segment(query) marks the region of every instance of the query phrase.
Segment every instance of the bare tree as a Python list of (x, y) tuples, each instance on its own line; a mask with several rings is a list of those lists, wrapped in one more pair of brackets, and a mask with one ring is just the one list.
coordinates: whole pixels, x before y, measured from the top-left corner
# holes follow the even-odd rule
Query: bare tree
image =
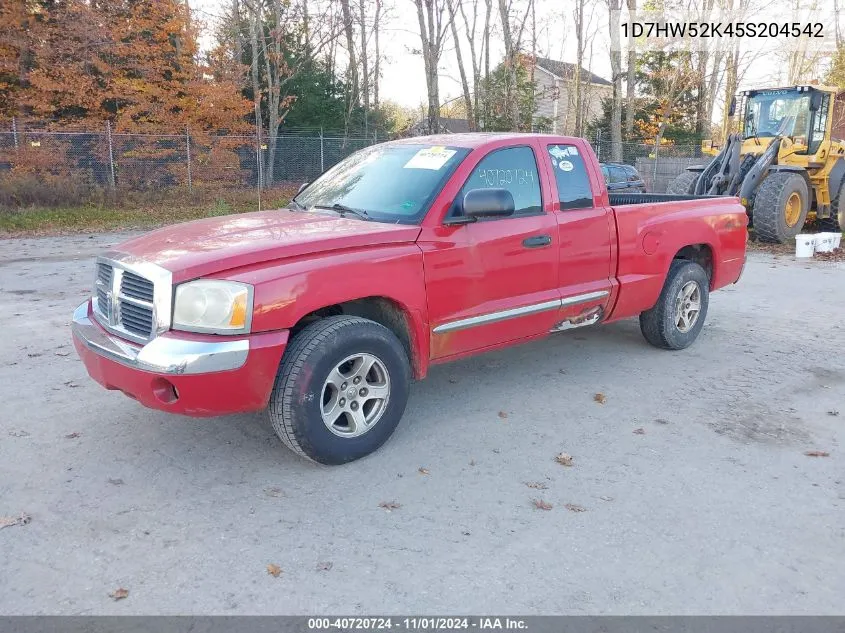
[(360, 88), (363, 96), (364, 118), (364, 133), (367, 133), (369, 111), (370, 109), (369, 77), (368, 52), (368, 33), (366, 21), (366, 11), (365, 4), (366, 0), (359, 0), (360, 41), (360, 56), (362, 67), (362, 82)]
[[(629, 28), (628, 35), (627, 66), (626, 91), (625, 126), (625, 138), (629, 140), (633, 137), (633, 128), (635, 115), (636, 83), (636, 52), (634, 44), (632, 30)], [(627, 0), (627, 4), (629, 20), (635, 15), (637, 8), (636, 0)]]
[(439, 62), (443, 51), (443, 46), (451, 21), (451, 14), (447, 9), (446, 0), (414, 0), (417, 10), (420, 37), (425, 70), (428, 107), (427, 123), (430, 133), (436, 133), (440, 129), (438, 69)]
[(463, 93), (463, 97), (465, 102), (466, 116), (470, 129), (474, 131), (475, 127), (474, 122), (475, 118), (473, 114), (473, 102), (461, 51), (460, 42), (458, 35), (455, 17), (456, 5), (460, 3), (460, 0), (447, 0), (450, 14), (450, 26)]
[(348, 71), (350, 82), (351, 91), (349, 96), (348, 109), (350, 113), (359, 100), (359, 83), (354, 41), (354, 24), (350, 6), (349, 0), (340, 0), (347, 46), (348, 58)]
[(611, 159), (619, 163), (622, 159), (622, 75), (621, 44), (619, 34), (619, 12), (621, 8), (621, 0), (608, 0), (610, 36), (611, 42), (610, 58), (613, 89), (613, 94), (611, 112)]
[[(478, 0), (472, 0), (471, 9), (471, 21), (468, 17), (464, 0), (455, 0), (462, 18), (472, 66), (473, 84), (473, 101), (472, 116), (470, 120), (471, 129), (478, 129), (481, 115), (480, 108), (485, 102), (483, 92), (487, 77), (482, 75), (483, 55), (487, 52), (488, 36), (491, 25), (492, 0), (485, 0), (486, 9), (482, 29), (482, 37), (480, 47), (477, 43), (477, 31), (479, 12)], [(487, 74), (489, 75), (489, 61)]]
[(381, 61), (380, 42), (381, 23), (383, 8), (383, 0), (375, 0), (375, 9), (373, 29), (374, 31), (374, 40), (375, 54), (373, 80), (374, 107), (377, 111), (380, 103), (379, 98), (380, 70)]
[[(506, 70), (505, 99), (510, 116), (511, 124), (515, 130), (520, 128), (521, 116), (517, 82), (518, 66), (520, 62), (519, 55), (522, 49), (522, 40), (526, 23), (533, 10), (534, 0), (528, 0), (525, 12), (520, 18), (519, 14), (512, 15), (513, 7), (513, 0), (498, 0), (498, 5), (505, 48), (505, 57), (504, 62)], [(489, 56), (489, 38), (487, 46)]]
[[(305, 0), (300, 0), (296, 3), (283, 0), (241, 0), (249, 15), (251, 51), (251, 63), (250, 72), (253, 91), (256, 122), (259, 135), (264, 128), (267, 132), (266, 144), (267, 149), (262, 160), (263, 182), (268, 186), (273, 184), (278, 132), (296, 98), (290, 91), (291, 84), (311, 62), (314, 56), (321, 54), (338, 35), (338, 31), (330, 17), (330, 5), (321, 6), (316, 22), (322, 25), (320, 29), (301, 29), (305, 12)], [(286, 46), (294, 46), (300, 54), (293, 56), (286, 55)], [(274, 29), (264, 29), (268, 21), (275, 25)], [(266, 129), (264, 123), (264, 110), (266, 110)]]

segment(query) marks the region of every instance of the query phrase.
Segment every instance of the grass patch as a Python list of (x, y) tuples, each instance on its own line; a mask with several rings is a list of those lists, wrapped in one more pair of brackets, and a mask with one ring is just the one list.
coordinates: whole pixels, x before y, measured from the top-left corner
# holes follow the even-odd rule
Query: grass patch
[[(100, 232), (138, 228), (150, 228), (204, 218), (254, 211), (258, 210), (258, 200), (254, 191), (234, 193), (212, 197), (160, 196), (156, 199), (146, 199), (140, 198), (113, 203), (92, 204), (66, 207), (35, 207), (0, 210), (0, 236), (5, 237), (59, 234), (85, 232)], [(285, 207), (296, 190), (281, 189), (262, 193), (262, 209)]]

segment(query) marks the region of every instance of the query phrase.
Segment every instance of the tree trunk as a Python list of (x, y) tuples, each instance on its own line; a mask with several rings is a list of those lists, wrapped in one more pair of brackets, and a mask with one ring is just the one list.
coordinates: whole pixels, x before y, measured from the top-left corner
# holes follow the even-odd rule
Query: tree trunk
[(452, 2), (456, 1), (460, 2), (460, 0), (450, 0), (450, 4), (449, 8), (451, 15), (450, 26), (455, 48), (456, 57), (461, 81), (468, 122), (470, 131), (475, 131), (473, 108), (473, 103), (463, 61), (455, 20), (454, 7)]
[(485, 88), (484, 109), (485, 125), (489, 121), (490, 109), (489, 99), (487, 97), (487, 92), (489, 88), (490, 70), (490, 33), (492, 10), (492, 0), (485, 0), (486, 4), (486, 11), (485, 28), (483, 36), (484, 60), (484, 84)]
[(622, 152), (622, 79), (621, 44), (619, 36), (619, 25), (618, 12), (621, 7), (621, 0), (608, 0), (610, 20), (611, 48), (610, 56), (613, 91), (613, 97), (611, 113), (611, 159), (615, 162), (621, 162), (623, 157)]
[(258, 152), (259, 186), (264, 186), (262, 175), (263, 169), (263, 158), (261, 152), (261, 132), (263, 128), (263, 119), (261, 107), (261, 89), (258, 64), (259, 64), (259, 38), (258, 34), (261, 22), (260, 13), (256, 2), (251, 8), (250, 23), (251, 51), (251, 74), (254, 102), (255, 118), (258, 141)]
[[(629, 29), (628, 41), (627, 64), (625, 123), (625, 139), (630, 141), (633, 137), (633, 130), (636, 106), (635, 104), (636, 74), (636, 53), (633, 41), (633, 37)], [(636, 10), (636, 0), (627, 0), (627, 5), (629, 13), (629, 18)]]
[(349, 0), (340, 0), (341, 4), (349, 61), (348, 72), (350, 79), (351, 91), (349, 97), (348, 110), (350, 114), (359, 101), (359, 88), (357, 64), (354, 45), (353, 20), (350, 8)]
[(380, 102), (379, 97), (380, 69), (380, 23), (382, 8), (383, 7), (382, 0), (375, 0), (374, 33), (375, 54), (373, 80), (374, 109), (378, 110)]
[(722, 121), (722, 143), (727, 139), (727, 135), (733, 132), (731, 128), (731, 118), (729, 114), (729, 108), (731, 101), (734, 97), (737, 89), (738, 77), (739, 47), (735, 44), (733, 50), (729, 53), (727, 62), (726, 75), (725, 98)]
[(515, 131), (519, 129), (520, 113), (516, 86), (517, 80), (517, 51), (515, 50), (510, 23), (509, 10), (509, 4), (504, 0), (498, 0), (499, 11), (502, 24), (502, 31), (505, 48), (505, 65), (507, 72), (506, 76), (505, 95), (506, 108), (510, 115), (511, 128)]
[(364, 134), (367, 135), (368, 120), (370, 103), (369, 96), (369, 72), (367, 48), (367, 36), (366, 21), (365, 4), (366, 0), (359, 0), (360, 27), (361, 31), (360, 35), (361, 45), (360, 55), (362, 66), (362, 75), (361, 92), (363, 96), (364, 116)]
[[(432, 134), (439, 132), (439, 92), (437, 70), (437, 60), (432, 51), (437, 45), (435, 38), (433, 0), (420, 0), (415, 0), (417, 11), (426, 80), (428, 107), (427, 118), (428, 132)], [(424, 1), (426, 5), (426, 12), (422, 11)], [(426, 22), (426, 13), (428, 18), (428, 26)]]
[(585, 0), (577, 0), (575, 17), (576, 35), (576, 61), (573, 80), (574, 86), (575, 125), (574, 132), (576, 136), (582, 136), (583, 115), (583, 98), (581, 70), (583, 66), (585, 44), (584, 41), (584, 18)]

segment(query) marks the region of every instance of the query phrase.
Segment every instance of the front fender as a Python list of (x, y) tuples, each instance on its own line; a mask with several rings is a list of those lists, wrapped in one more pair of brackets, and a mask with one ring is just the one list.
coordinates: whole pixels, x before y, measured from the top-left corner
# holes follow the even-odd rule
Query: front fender
[(424, 375), (428, 365), (428, 319), (422, 254), (416, 243), (405, 243), (313, 254), (309, 256), (267, 263), (228, 272), (226, 278), (251, 283), (254, 287), (253, 333), (293, 328), (303, 317), (323, 308), (359, 299), (378, 297), (386, 299), (398, 306), (404, 314), (409, 328), (416, 376)]

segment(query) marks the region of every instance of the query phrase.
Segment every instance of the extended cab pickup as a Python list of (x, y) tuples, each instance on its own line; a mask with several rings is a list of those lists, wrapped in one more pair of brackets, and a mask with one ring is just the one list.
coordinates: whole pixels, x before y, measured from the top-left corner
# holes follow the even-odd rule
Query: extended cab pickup
[(73, 320), (73, 341), (90, 375), (105, 388), (119, 390), (151, 408), (198, 417), (266, 409), (281, 441), (299, 454), (324, 464), (344, 463), (372, 452), (387, 440), (404, 414), (411, 378), (423, 379), (431, 365), (550, 335), (554, 332), (637, 316), (646, 341), (669, 350), (691, 345), (704, 325), (710, 291), (738, 281), (746, 257), (746, 211), (736, 198), (636, 194), (608, 195), (598, 161), (583, 139), (547, 135), (471, 134), (413, 138), (378, 145), (356, 152), (300, 191), (288, 208), (201, 220), (161, 229), (128, 241), (97, 259), (93, 297), (76, 310)]

